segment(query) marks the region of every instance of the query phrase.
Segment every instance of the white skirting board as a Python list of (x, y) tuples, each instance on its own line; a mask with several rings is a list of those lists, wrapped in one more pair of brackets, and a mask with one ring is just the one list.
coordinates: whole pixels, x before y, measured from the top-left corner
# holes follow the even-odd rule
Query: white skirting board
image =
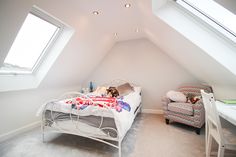
[(19, 134), (23, 133), (32, 129), (40, 126), (41, 122), (39, 121), (37, 121), (22, 127), (14, 130), (7, 133), (1, 134), (0, 137), (0, 142), (4, 141), (13, 137)]
[[(39, 121), (32, 123), (17, 129), (4, 134), (1, 134), (0, 137), (0, 142), (4, 141), (13, 137), (19, 134), (23, 133), (32, 129), (40, 126), (41, 122)], [(143, 113), (156, 114), (163, 114), (163, 110), (149, 109), (141, 109), (142, 114)]]
[(163, 110), (157, 109), (141, 109), (142, 114), (143, 113), (156, 114), (163, 114)]

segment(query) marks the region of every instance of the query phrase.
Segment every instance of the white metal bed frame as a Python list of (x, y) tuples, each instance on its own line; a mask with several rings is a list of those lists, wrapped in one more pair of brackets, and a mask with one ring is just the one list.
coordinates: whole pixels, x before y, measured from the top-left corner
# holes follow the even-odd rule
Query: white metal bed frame
[[(53, 113), (53, 108), (55, 103), (53, 102), (58, 101), (68, 98), (75, 98), (79, 96), (81, 96), (85, 97), (92, 102), (93, 102), (91, 99), (84, 94), (77, 92), (68, 92), (61, 96), (60, 99), (49, 101), (44, 107), (42, 114), (41, 128), (42, 132), (42, 138), (44, 143), (45, 141), (45, 130), (47, 127), (51, 127), (51, 131), (56, 132), (76, 135), (84, 137), (101, 142), (105, 144), (109, 145), (118, 149), (119, 157), (121, 157), (121, 144), (123, 139), (125, 135), (121, 136), (116, 127), (116, 129), (111, 127), (104, 127), (102, 128), (103, 121), (104, 119), (103, 115), (100, 116), (101, 118), (99, 127), (97, 129), (103, 130), (106, 129), (110, 129), (116, 132), (116, 137), (112, 137), (109, 133), (110, 132), (106, 133), (106, 136), (102, 136), (94, 134), (90, 134), (82, 131), (80, 130), (78, 125), (79, 119), (79, 117), (84, 115), (78, 114), (72, 114), (75, 113), (71, 108), (70, 117), (70, 121), (76, 125), (76, 129), (79, 129), (76, 131), (72, 132), (71, 130), (67, 130), (60, 128), (60, 127), (57, 123), (58, 121), (54, 119), (56, 117)], [(51, 110), (48, 110), (49, 111), (51, 112), (51, 115), (52, 121), (50, 122), (55, 124), (53, 127), (44, 125), (46, 124), (45, 113), (47, 110), (47, 107), (48, 103), (49, 103), (53, 104)], [(112, 82), (102, 85), (107, 87), (110, 86), (117, 86), (123, 83), (127, 82), (128, 81), (120, 80), (113, 80)], [(141, 102), (140, 104), (134, 113), (136, 118), (137, 112), (138, 114), (141, 110)], [(102, 107), (105, 107), (113, 116), (113, 113), (109, 107), (105, 106)], [(75, 122), (72, 117), (72, 115), (76, 115), (77, 117), (77, 121)], [(117, 142), (117, 145), (116, 145), (109, 141)], [(135, 86), (136, 85), (131, 83), (131, 85)], [(58, 116), (61, 113), (57, 113)], [(47, 121), (49, 121), (48, 118)]]

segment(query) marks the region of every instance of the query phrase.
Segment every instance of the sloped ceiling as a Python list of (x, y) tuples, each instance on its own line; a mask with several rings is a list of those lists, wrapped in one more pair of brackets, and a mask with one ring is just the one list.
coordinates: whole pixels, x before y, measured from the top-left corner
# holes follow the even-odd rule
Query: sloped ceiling
[[(82, 82), (98, 64), (110, 49), (116, 41), (136, 39), (144, 36), (141, 25), (139, 12), (137, 4), (130, 1), (110, 0), (101, 0), (97, 1), (87, 0), (70, 0), (70, 3), (66, 0), (61, 0), (59, 3), (57, 0), (47, 1), (46, 0), (42, 1), (36, 1), (36, 5), (42, 8), (53, 15), (57, 17), (71, 26), (76, 30), (74, 35), (70, 42), (49, 72), (40, 86), (49, 86), (61, 84), (67, 85), (68, 84), (77, 84)], [(132, 2), (132, 8), (125, 8), (124, 5)], [(98, 11), (100, 15), (93, 15), (92, 11)], [(137, 33), (136, 29), (141, 29)], [(117, 32), (117, 36), (113, 35)]]
[[(217, 61), (208, 55), (205, 51), (179, 31), (174, 26), (166, 22), (164, 18), (160, 18), (153, 13), (153, 7), (156, 9), (162, 9), (166, 4), (166, 0), (153, 0), (153, 6), (151, 0), (48, 0), (0, 0), (0, 64), (4, 59), (8, 50), (14, 39), (32, 5), (36, 5), (74, 28), (75, 33), (53, 65), (40, 85), (40, 89), (0, 93), (1, 104), (0, 109), (2, 112), (0, 115), (1, 124), (5, 124), (0, 128), (0, 134), (2, 134), (24, 126), (37, 120), (34, 114), (39, 106), (48, 99), (51, 99), (59, 94), (69, 90), (78, 90), (80, 85), (82, 85), (90, 75), (92, 75), (105, 56), (109, 56), (107, 54), (116, 42), (142, 38), (147, 38), (157, 45), (161, 50), (167, 54), (184, 68), (198, 79), (209, 84), (218, 84), (216, 89), (223, 98), (236, 98), (236, 77)], [(97, 9), (100, 13), (97, 17), (91, 13)], [(124, 8), (124, 3), (131, 3), (131, 8)], [(18, 104), (15, 110), (11, 108), (16, 104)], [(163, 77), (163, 81), (168, 80)], [(117, 36), (113, 35), (117, 32)], [(150, 82), (152, 88), (152, 83)]]
[[(211, 84), (232, 85), (236, 85), (236, 77), (231, 72), (210, 56), (201, 48), (195, 43), (173, 28), (174, 26), (169, 25), (162, 19), (153, 13), (152, 4), (157, 8), (162, 8), (162, 6), (166, 4), (166, 0), (157, 0), (153, 1), (149, 0), (125, 1), (110, 1), (106, 0), (98, 1), (89, 1), (81, 0), (79, 1), (72, 1), (68, 4), (67, 1), (60, 1), (60, 3), (53, 1), (38, 2), (38, 5), (47, 11), (58, 16), (77, 30), (75, 35), (54, 66), (42, 85), (48, 85), (52, 82), (56, 83), (55, 78), (60, 78), (57, 83), (64, 82), (77, 83), (84, 80), (96, 67), (116, 41), (135, 39), (143, 37), (146, 37), (166, 52), (170, 56), (201, 81)], [(97, 9), (100, 13), (98, 16), (94, 16), (92, 12)], [(130, 3), (132, 4), (131, 8), (125, 8), (124, 3)], [(139, 32), (135, 32), (138, 27)], [(114, 36), (114, 32), (119, 35)], [(55, 3), (59, 4), (54, 7)]]
[[(182, 34), (182, 33), (175, 29), (175, 25), (171, 25), (165, 22), (165, 19), (161, 19), (161, 18), (157, 16), (151, 11), (152, 7), (151, 3), (148, 5), (140, 5), (142, 9), (143, 15), (145, 20), (144, 24), (145, 32), (147, 37), (165, 51), (166, 53), (180, 64), (196, 77), (200, 80), (207, 83), (212, 84), (236, 85), (235, 75), (228, 70), (222, 65), (210, 56), (202, 49), (200, 48), (198, 44), (193, 41)], [(202, 23), (197, 23), (196, 27), (201, 27)], [(194, 29), (189, 28), (193, 34), (196, 33)], [(214, 43), (207, 43), (210, 45), (214, 45)], [(181, 19), (179, 19), (179, 23), (182, 23)], [(186, 27), (183, 23), (182, 27)], [(225, 40), (222, 44), (226, 43)], [(208, 35), (207, 33), (205, 37)], [(158, 9), (161, 10), (162, 8)], [(221, 52), (224, 53), (226, 52)]]
[[(236, 77), (222, 65), (207, 54), (203, 49), (179, 32), (172, 26), (167, 23), (162, 19), (154, 14), (152, 7), (159, 8), (166, 4), (166, 0), (134, 0), (96, 0), (98, 1), (90, 0), (49, 0), (38, 0), (32, 1), (24, 1), (24, 3), (33, 3), (47, 12), (58, 18), (74, 28), (75, 29), (75, 33), (68, 44), (65, 48), (42, 82), (40, 87), (77, 85), (82, 83), (96, 67), (107, 54), (112, 47), (117, 41), (121, 41), (142, 38), (147, 38), (154, 43), (186, 69), (201, 81), (209, 83), (221, 84), (236, 85)], [(123, 7), (126, 3), (130, 3), (132, 7), (128, 8)], [(99, 11), (99, 15), (93, 15), (92, 11)], [(113, 35), (117, 32), (117, 36)]]

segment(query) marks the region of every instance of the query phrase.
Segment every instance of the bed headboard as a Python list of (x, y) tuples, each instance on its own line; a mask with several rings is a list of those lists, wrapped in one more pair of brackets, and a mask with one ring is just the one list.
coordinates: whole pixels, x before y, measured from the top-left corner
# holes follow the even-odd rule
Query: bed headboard
[(140, 86), (138, 85), (137, 84), (130, 81), (125, 80), (121, 79), (115, 79), (111, 81), (103, 84), (100, 86), (109, 87), (111, 86), (116, 87), (123, 84), (128, 82), (131, 86)]

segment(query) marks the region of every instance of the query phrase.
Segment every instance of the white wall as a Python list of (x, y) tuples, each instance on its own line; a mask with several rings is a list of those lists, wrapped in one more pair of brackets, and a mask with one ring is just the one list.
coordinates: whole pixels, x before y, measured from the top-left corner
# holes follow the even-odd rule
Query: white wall
[[(72, 0), (70, 4), (65, 0), (61, 0), (59, 4), (56, 0), (49, 1), (45, 0), (24, 0), (20, 1), (16, 0), (1, 0), (0, 3), (0, 48), (0, 65), (4, 60), (17, 34), (17, 33), (31, 8), (35, 5), (49, 14), (67, 24), (72, 27), (75, 31), (74, 35), (64, 49), (50, 69), (49, 71), (40, 85), (44, 87), (48, 87), (69, 86), (76, 85), (82, 82), (94, 67), (96, 66), (106, 53), (112, 46), (114, 42), (114, 38), (113, 33), (104, 32), (105, 28), (101, 26), (102, 27), (97, 27), (96, 21), (100, 21), (102, 16), (95, 18), (91, 12), (81, 13), (83, 6), (90, 2), (79, 2), (76, 0)], [(88, 62), (92, 57), (97, 58), (92, 62)], [(91, 8), (87, 6), (85, 9), (91, 11)], [(24, 82), (20, 81), (22, 85)]]
[[(215, 95), (217, 99), (228, 98), (236, 98), (236, 91), (235, 93), (236, 86), (236, 82), (235, 75), (213, 58), (207, 54), (207, 50), (203, 49), (190, 38), (185, 37), (185, 33), (188, 32), (188, 36), (199, 37), (198, 42), (202, 42), (206, 47), (215, 49), (214, 53), (218, 52), (218, 55), (222, 55), (222, 60), (229, 53), (235, 54), (236, 47), (231, 45), (231, 42), (228, 42), (228, 40), (224, 40), (211, 30), (211, 29), (187, 14), (184, 10), (179, 10), (181, 9), (173, 6), (173, 10), (167, 11), (165, 6), (161, 8), (165, 10), (162, 10), (158, 9), (155, 15), (150, 11), (151, 7), (151, 3), (147, 6), (142, 8), (143, 16), (142, 18), (147, 36), (150, 40), (158, 46), (162, 48), (170, 57), (182, 66), (190, 73), (198, 79), (209, 84), (213, 87)], [(159, 15), (162, 11), (166, 11), (168, 15), (166, 18), (163, 14)], [(230, 60), (235, 64), (235, 60), (231, 59)], [(187, 31), (180, 31), (177, 29), (182, 29)], [(193, 24), (190, 26), (187, 24), (189, 23)], [(176, 24), (172, 24), (175, 20)], [(198, 36), (192, 36), (195, 34)]]
[[(77, 90), (82, 81), (86, 79), (85, 83), (92, 80), (98, 83), (103, 82), (117, 78), (121, 78), (129, 80), (141, 85), (143, 89), (144, 108), (148, 108), (157, 109), (161, 108), (160, 103), (160, 96), (169, 90), (176, 87), (181, 83), (197, 81), (192, 75), (185, 71), (180, 64), (190, 71), (193, 75), (197, 73), (198, 78), (209, 82), (228, 83), (228, 87), (221, 85), (216, 86), (219, 95), (226, 95), (235, 93), (234, 86), (230, 87), (230, 82), (235, 82), (235, 77), (227, 71), (222, 66), (206, 55), (200, 55), (204, 52), (192, 43), (184, 38), (181, 34), (177, 34), (172, 28), (167, 25), (161, 24), (155, 24), (157, 18), (152, 13), (150, 1), (146, 1), (140, 0), (140, 8), (148, 6), (148, 16), (140, 16), (144, 12), (139, 12), (135, 5), (132, 5), (131, 10), (123, 7), (123, 1), (105, 1), (87, 1), (71, 0), (69, 4), (66, 0), (57, 1), (53, 0), (49, 1), (45, 0), (0, 0), (0, 63), (3, 61), (20, 27), (32, 5), (35, 4), (42, 9), (63, 21), (71, 26), (75, 29), (75, 34), (56, 61), (50, 70), (38, 89), (9, 92), (0, 92), (0, 135), (16, 129), (39, 120), (35, 115), (36, 110), (42, 103), (48, 99), (56, 97), (65, 91)], [(162, 51), (146, 39), (124, 42), (116, 44), (111, 51), (108, 51), (115, 41), (113, 34), (118, 31), (118, 40), (127, 39), (131, 37), (136, 38), (142, 36), (133, 30), (139, 26), (139, 19), (145, 19), (141, 23), (148, 29), (150, 25), (150, 34), (158, 38), (160, 47), (166, 51), (170, 50), (167, 54)], [(202, 62), (202, 58), (207, 58), (206, 63), (213, 63), (202, 69), (198, 69)], [(99, 8), (103, 10), (99, 16), (95, 16), (90, 12)], [(110, 52), (100, 64), (98, 67), (100, 61), (108, 52)], [(166, 54), (172, 56), (175, 60), (170, 59)], [(90, 71), (96, 67), (94, 73)], [(91, 72), (91, 76), (85, 79)], [(120, 38), (122, 35), (127, 37)], [(206, 68), (206, 72), (202, 73)], [(170, 47), (170, 49), (165, 48)]]
[[(57, 87), (50, 88), (46, 85), (36, 89), (26, 90), (21, 90), (9, 92), (0, 92), (0, 138), (5, 134), (40, 120), (40, 117), (35, 116), (37, 110), (42, 103), (49, 99), (54, 98), (66, 91), (75, 90), (79, 89), (78, 85), (78, 81), (76, 86), (72, 87), (73, 84), (67, 85), (61, 83), (57, 85)], [(1, 33), (0, 40), (0, 64), (4, 60), (7, 53), (12, 43), (26, 16), (31, 9), (32, 5), (36, 4), (34, 0), (24, 0), (20, 1), (14, 0), (0, 0), (0, 35)], [(16, 83), (21, 84), (26, 83), (21, 80)], [(55, 78), (52, 82), (59, 79)]]
[(234, 85), (229, 85), (231, 86), (224, 84), (212, 84), (212, 86), (214, 91), (214, 95), (216, 99), (235, 99), (236, 97), (236, 86)]
[[(132, 9), (127, 12), (121, 12), (119, 8), (125, 9), (120, 1), (113, 2), (109, 2), (105, 0), (96, 2), (92, 1), (86, 1), (71, 0), (69, 4), (66, 0), (59, 1), (55, 0), (48, 1), (46, 0), (0, 0), (0, 65), (4, 60), (16, 35), (29, 11), (31, 10), (32, 5), (36, 5), (43, 10), (71, 26), (75, 29), (75, 33), (53, 65), (50, 69), (46, 76), (37, 89), (12, 91), (6, 92), (0, 92), (0, 137), (4, 134), (39, 120), (35, 115), (37, 108), (46, 100), (50, 98), (54, 98), (66, 91), (74, 90), (78, 90), (81, 83), (91, 72), (91, 71), (100, 61), (112, 46), (115, 40), (114, 32), (122, 32), (121, 30), (127, 31), (127, 27), (133, 28), (132, 29), (129, 34), (125, 31), (123, 39), (133, 34), (134, 38), (139, 37), (138, 33), (134, 32), (133, 30), (137, 25), (139, 17), (136, 13), (136, 9)], [(92, 13), (93, 9), (101, 9), (102, 13), (98, 16), (94, 16)], [(115, 16), (116, 23), (110, 21), (114, 19)], [(21, 84), (25, 82), (19, 81), (18, 84)], [(137, 16), (135, 21), (133, 15)], [(124, 20), (126, 22), (121, 22), (120, 20)], [(119, 40), (121, 35), (120, 33)]]
[(234, 0), (213, 0), (215, 1), (229, 10), (233, 13), (236, 14), (236, 1)]
[(117, 43), (111, 50), (98, 67), (94, 71), (90, 77), (84, 82), (85, 87), (89, 81), (93, 81), (98, 85), (116, 79), (123, 79), (128, 80), (137, 84), (141, 86), (143, 90), (142, 94), (143, 98), (143, 104), (145, 109), (161, 109), (161, 98), (167, 91), (171, 89), (175, 89), (179, 84), (183, 83), (198, 82), (192, 75), (187, 72), (173, 60), (166, 55), (166, 54), (147, 39), (142, 39), (138, 40), (135, 40)]
[(81, 88), (79, 87), (70, 87), (66, 88), (44, 88), (32, 90), (26, 90), (0, 93), (0, 125), (1, 123), (0, 132), (0, 137), (2, 136), (1, 135), (17, 129), (22, 127), (40, 120), (41, 117), (36, 117), (36, 113), (39, 107), (44, 103), (52, 99), (57, 98), (62, 94), (67, 91), (77, 91)]
[[(17, 0), (1, 0), (0, 3), (0, 48), (0, 63), (2, 63), (15, 37), (32, 5), (36, 5), (42, 9), (55, 17), (72, 26), (77, 31), (56, 61), (40, 85), (37, 89), (12, 91), (6, 92), (0, 92), (0, 137), (8, 133), (40, 120), (40, 118), (35, 116), (37, 110), (47, 99), (56, 98), (64, 92), (74, 90), (79, 90), (79, 86), (83, 79), (99, 61), (109, 49), (113, 43), (109, 35), (96, 30), (93, 23), (91, 23), (91, 13), (86, 16), (80, 14), (80, 10), (77, 5), (74, 4), (78, 1), (71, 1), (74, 3), (72, 4), (65, 1), (56, 2), (58, 1), (26, 0), (19, 1)], [(92, 62), (88, 62), (89, 59), (94, 57), (98, 60)], [(19, 81), (18, 84), (21, 84), (25, 82)]]

